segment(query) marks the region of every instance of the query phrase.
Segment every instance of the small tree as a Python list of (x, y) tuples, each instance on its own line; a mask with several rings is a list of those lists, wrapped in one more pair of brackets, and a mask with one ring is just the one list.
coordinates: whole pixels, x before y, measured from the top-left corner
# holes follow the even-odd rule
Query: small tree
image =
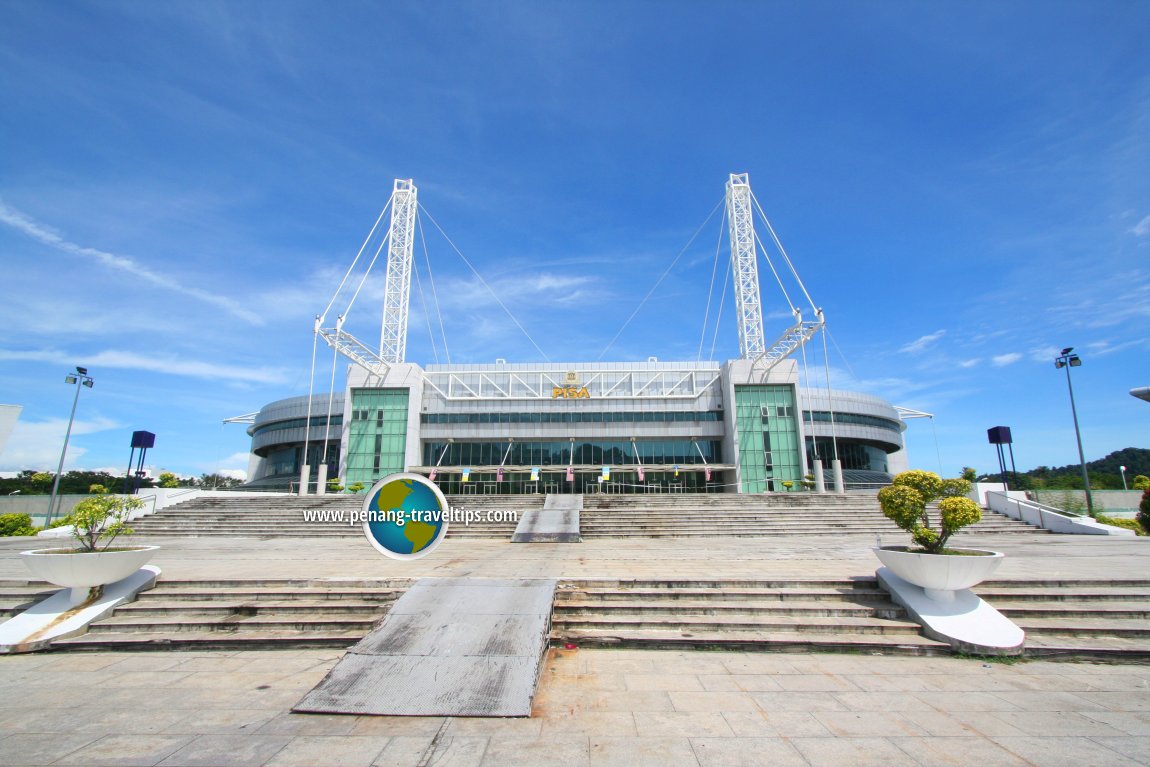
[(358, 493), (364, 490), (365, 486), (360, 482), (356, 482), (348, 486), (346, 489), (352, 493)]
[[(955, 531), (981, 520), (981, 509), (976, 503), (965, 496), (970, 490), (970, 483), (964, 479), (943, 479), (933, 472), (914, 470), (898, 474), (890, 486), (882, 488), (877, 494), (883, 513), (904, 530), (911, 533), (913, 541), (928, 553), (937, 554), (944, 553), (945, 545)], [(939, 526), (933, 527), (927, 505), (938, 500)]]
[(159, 476), (159, 488), (174, 488), (179, 487), (179, 479), (173, 472), (162, 472)]
[(1150, 477), (1143, 475), (1136, 475), (1133, 480), (1132, 488), (1136, 490), (1141, 490), (1145, 491), (1150, 490)]
[(977, 471), (971, 467), (963, 467), (961, 474), (961, 478), (966, 481), (973, 483), (977, 481)]
[(128, 517), (131, 511), (144, 506), (141, 499), (129, 496), (120, 496), (98, 493), (78, 503), (69, 516), (73, 527), (72, 534), (79, 544), (79, 550), (85, 552), (106, 551), (117, 536), (132, 534), (133, 530), (127, 526)]
[(1145, 531), (1150, 535), (1150, 487), (1143, 491), (1143, 496), (1140, 502), (1137, 519)]

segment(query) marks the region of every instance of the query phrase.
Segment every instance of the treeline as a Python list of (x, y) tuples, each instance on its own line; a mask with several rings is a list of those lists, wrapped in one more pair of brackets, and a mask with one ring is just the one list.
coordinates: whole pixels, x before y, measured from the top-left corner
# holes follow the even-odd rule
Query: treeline
[[(1086, 464), (1092, 489), (1123, 489), (1121, 466), (1125, 466), (1126, 487), (1133, 489), (1136, 476), (1150, 476), (1150, 449), (1138, 448), (1125, 448)], [(1021, 490), (1036, 489), (1084, 489), (1080, 464), (1072, 464), (1060, 467), (1039, 466), (1026, 472), (1018, 472), (1017, 477), (1008, 470), (1007, 479), (1012, 488)], [(979, 476), (983, 481), (996, 482), (1002, 481), (1001, 474), (997, 473)]]
[[(92, 485), (100, 485), (112, 492), (123, 492), (125, 476), (115, 476), (105, 472), (71, 471), (61, 475), (59, 494), (88, 494)], [(0, 478), (0, 495), (49, 495), (55, 478), (53, 473), (24, 470), (15, 478)], [(178, 478), (172, 473), (163, 473), (158, 480), (141, 478), (139, 488), (166, 487), (201, 487), (205, 489), (231, 488), (242, 484), (242, 480), (215, 474), (204, 474), (197, 478)]]

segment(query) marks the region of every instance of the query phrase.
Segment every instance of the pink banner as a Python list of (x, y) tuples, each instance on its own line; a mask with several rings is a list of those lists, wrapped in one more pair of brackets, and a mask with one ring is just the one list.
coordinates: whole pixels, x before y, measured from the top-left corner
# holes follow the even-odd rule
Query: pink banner
[(430, 472), (429, 479), (430, 481), (434, 481), (436, 477), (437, 471), (438, 470), (434, 469)]
[(637, 471), (638, 473), (638, 478), (640, 482), (645, 482), (645, 471), (643, 467), (638, 467)]
[(575, 477), (574, 476), (574, 471), (572, 466), (567, 468), (566, 478), (568, 482), (573, 482)]
[(711, 470), (709, 467), (705, 467), (705, 480), (710, 482), (711, 478)]
[(502, 482), (504, 478), (504, 472), (502, 468), (497, 469), (497, 482)]

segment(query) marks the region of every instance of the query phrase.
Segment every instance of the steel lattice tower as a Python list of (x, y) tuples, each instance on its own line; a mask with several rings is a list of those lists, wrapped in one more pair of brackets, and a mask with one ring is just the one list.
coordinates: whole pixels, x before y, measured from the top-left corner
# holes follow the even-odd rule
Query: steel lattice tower
[(758, 360), (766, 351), (764, 335), (751, 195), (748, 174), (731, 174), (726, 187), (726, 199), (730, 231), (731, 254), (741, 355), (744, 359)]
[(411, 274), (413, 259), (414, 233), (417, 205), (417, 189), (412, 180), (396, 179), (394, 183), (385, 288), (380, 348), (380, 359), (389, 364), (404, 362), (407, 336)]

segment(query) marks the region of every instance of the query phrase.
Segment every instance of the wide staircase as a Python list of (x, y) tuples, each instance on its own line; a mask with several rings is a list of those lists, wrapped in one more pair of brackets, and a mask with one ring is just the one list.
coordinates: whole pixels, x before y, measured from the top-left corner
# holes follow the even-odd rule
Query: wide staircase
[[(364, 496), (343, 494), (318, 496), (301, 496), (268, 493), (261, 496), (231, 496), (221, 493), (189, 500), (132, 522), (132, 527), (138, 535), (161, 537), (208, 537), (212, 536), (268, 538), (279, 537), (363, 537), (362, 525), (350, 525), (350, 514), (362, 509)], [(451, 507), (468, 510), (522, 513), (526, 509), (543, 507), (544, 495), (458, 495), (446, 497)], [(447, 538), (479, 538), (509, 540), (517, 523), (513, 516), (505, 515), (502, 521), (477, 520), (470, 524), (456, 523), (448, 525)]]
[(903, 609), (894, 604), (873, 577), (845, 580), (590, 580), (562, 581), (557, 593), (552, 626), (552, 643), (582, 646), (722, 650), (882, 652), (892, 654), (923, 655), (949, 652), (949, 646), (923, 637), (918, 625), (908, 620)]
[(1027, 654), (1037, 656), (1080, 655), (1106, 656), (1111, 655), (1150, 658), (1150, 579), (1115, 579), (1094, 580), (986, 581), (972, 590), (1025, 630)]
[[(769, 537), (776, 536), (865, 534), (870, 536), (899, 533), (897, 526), (883, 515), (874, 495), (794, 493), (755, 495), (728, 494), (660, 495), (585, 495), (581, 521), (583, 538)], [(1039, 533), (1046, 531), (984, 509), (982, 521), (956, 534)]]
[(153, 589), (140, 593), (136, 601), (116, 607), (112, 615), (91, 625), (88, 634), (54, 643), (53, 648), (97, 650), (197, 649), (263, 649), (329, 647), (341, 648), (350, 646), (367, 634), (411, 583), (409, 579), (317, 579), (313, 580), (270, 580), (160, 581)]

